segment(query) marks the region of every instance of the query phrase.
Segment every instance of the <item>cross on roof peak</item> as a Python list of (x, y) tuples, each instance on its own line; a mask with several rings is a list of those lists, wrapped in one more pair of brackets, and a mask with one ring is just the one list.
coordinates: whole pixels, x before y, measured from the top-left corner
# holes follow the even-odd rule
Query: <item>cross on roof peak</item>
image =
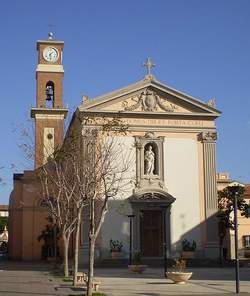
[(153, 78), (153, 75), (151, 74), (151, 70), (154, 66), (155, 68), (155, 65), (151, 59), (149, 56), (143, 64), (143, 67), (147, 68), (146, 69), (146, 73), (145, 78)]

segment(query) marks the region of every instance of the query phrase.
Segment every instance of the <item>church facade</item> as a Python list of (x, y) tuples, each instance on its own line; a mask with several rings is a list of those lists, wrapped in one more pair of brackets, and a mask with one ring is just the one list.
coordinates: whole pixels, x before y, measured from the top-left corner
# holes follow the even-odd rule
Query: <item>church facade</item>
[[(110, 257), (110, 239), (122, 241), (124, 257), (129, 255), (130, 229), (130, 220), (132, 224), (132, 234), (133, 250), (140, 251), (144, 258), (163, 258), (165, 245), (170, 257), (180, 255), (183, 240), (195, 241), (196, 245), (195, 258), (215, 258), (219, 257), (217, 225), (216, 142), (217, 137), (215, 120), (220, 116), (220, 112), (214, 108), (213, 102), (205, 103), (159, 82), (151, 73), (152, 63), (149, 58), (145, 64), (147, 72), (142, 80), (113, 92), (91, 99), (85, 98), (75, 112), (85, 116), (112, 118), (118, 114), (120, 119), (128, 126), (128, 133), (118, 139), (124, 146), (124, 153), (128, 150), (132, 151), (134, 159), (131, 176), (131, 190), (109, 201), (109, 210), (99, 236), (96, 248), (96, 258), (100, 260)], [(31, 111), (31, 115), (35, 122), (36, 134), (35, 168), (43, 165), (55, 146), (62, 144), (63, 138), (63, 124), (68, 110), (63, 105), (62, 91), (63, 87), (63, 71), (62, 58), (63, 42), (54, 40), (51, 35), (48, 40), (37, 42), (39, 62), (36, 70), (37, 88), (37, 104)], [(10, 254), (13, 258), (26, 259), (38, 259), (41, 254), (41, 244), (36, 239), (45, 224), (46, 213), (39, 203), (39, 198), (35, 192), (35, 182), (30, 171), (23, 174), (15, 175), (13, 191), (10, 198)], [(82, 232), (80, 242), (80, 252), (81, 260), (85, 260), (88, 250), (87, 232), (88, 222), (83, 219)], [(70, 126), (81, 132), (82, 127), (73, 115)], [(20, 245), (18, 253), (15, 249), (16, 244)], [(15, 234), (15, 227), (19, 227), (20, 231)], [(19, 243), (15, 236), (19, 234)]]

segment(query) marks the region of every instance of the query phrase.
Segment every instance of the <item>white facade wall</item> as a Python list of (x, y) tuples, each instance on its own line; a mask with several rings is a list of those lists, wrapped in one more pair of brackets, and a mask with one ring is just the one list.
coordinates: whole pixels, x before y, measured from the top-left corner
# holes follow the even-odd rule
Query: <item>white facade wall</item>
[[(186, 238), (191, 241), (195, 239), (198, 249), (201, 241), (200, 224), (200, 211), (199, 188), (198, 146), (195, 140), (188, 138), (168, 138), (166, 137), (164, 141), (164, 172), (165, 184), (169, 194), (177, 199), (172, 205), (171, 214), (170, 236), (172, 253), (181, 250), (181, 241)], [(109, 200), (109, 211), (105, 219), (102, 229), (101, 257), (109, 257), (109, 243), (110, 239), (122, 241), (124, 246), (123, 251), (128, 257), (129, 247), (129, 220), (126, 215), (131, 214), (131, 208), (129, 203), (126, 199), (131, 196), (133, 192), (134, 184), (131, 184), (130, 191), (124, 192), (114, 200)], [(132, 148), (134, 157), (130, 172), (127, 177), (134, 180), (136, 167), (135, 162), (135, 158), (134, 137), (121, 137), (118, 142), (123, 148), (123, 153), (127, 153)]]
[(197, 143), (195, 140), (187, 138), (165, 138), (164, 145), (164, 168), (165, 184), (169, 194), (170, 194), (177, 199), (172, 205), (171, 214), (170, 236), (171, 234), (171, 248), (173, 254), (176, 250), (180, 251), (181, 247), (181, 241), (186, 238), (190, 241), (195, 240), (199, 248), (201, 235), (200, 232), (200, 211), (199, 186), (198, 148)]
[(116, 139), (117, 151), (119, 151), (120, 155), (118, 160), (120, 168), (122, 168), (124, 160), (129, 160), (130, 162), (128, 171), (125, 175), (124, 185), (126, 184), (118, 196), (108, 202), (108, 212), (105, 218), (104, 223), (102, 227), (101, 248), (101, 257), (109, 257), (110, 253), (110, 239), (122, 241), (124, 246), (123, 251), (125, 255), (128, 255), (129, 245), (129, 218), (126, 216), (132, 213), (130, 205), (127, 199), (132, 195), (134, 187), (135, 174), (136, 170), (136, 165), (135, 158), (136, 156), (134, 142), (134, 137), (128, 136), (124, 136), (122, 137), (117, 137)]

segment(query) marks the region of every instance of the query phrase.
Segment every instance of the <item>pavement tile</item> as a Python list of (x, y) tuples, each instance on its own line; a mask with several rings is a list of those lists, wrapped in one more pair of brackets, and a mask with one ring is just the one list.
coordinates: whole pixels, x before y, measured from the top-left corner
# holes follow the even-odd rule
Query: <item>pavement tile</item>
[[(101, 281), (100, 290), (104, 292), (109, 296), (165, 296), (169, 295), (178, 296), (207, 296), (212, 296), (235, 295), (234, 268), (194, 268), (190, 270), (193, 272), (192, 278), (187, 285), (175, 285), (168, 279), (164, 278), (162, 269), (156, 268), (148, 268), (144, 274), (140, 275), (130, 273), (126, 268), (96, 268), (95, 273), (96, 280)], [(0, 262), (0, 291), (0, 295), (38, 296), (77, 295), (84, 292), (85, 287), (72, 287), (68, 282), (63, 282), (61, 277), (55, 277), (50, 273), (51, 265), (38, 263), (8, 262)], [(241, 268), (240, 272), (241, 284), (241, 293), (237, 295), (250, 296), (250, 268)]]

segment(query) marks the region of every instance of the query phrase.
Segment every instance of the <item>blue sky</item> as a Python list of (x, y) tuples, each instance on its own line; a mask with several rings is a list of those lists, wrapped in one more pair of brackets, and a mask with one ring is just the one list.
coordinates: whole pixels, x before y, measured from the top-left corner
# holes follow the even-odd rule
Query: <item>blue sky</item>
[(0, 127), (1, 140), (0, 151), (0, 167), (4, 167), (0, 173), (6, 184), (0, 187), (0, 203), (7, 203), (12, 186), (13, 163), (16, 167), (17, 172), (28, 167), (19, 148), (20, 138), (17, 130), (29, 120), (29, 108), (35, 105), (35, 70), (37, 61), (36, 40), (47, 39), (48, 25), (52, 24), (56, 39), (65, 40), (64, 59), (65, 76), (64, 83), (64, 101), (72, 111), (79, 105), (83, 94), (93, 97), (129, 84), (142, 79), (145, 70), (140, 66), (147, 56), (151, 56), (156, 64), (154, 74), (159, 81), (204, 101), (216, 97), (217, 108), (223, 112), (221, 118), (217, 120), (218, 132), (217, 157), (217, 170), (230, 172), (231, 177), (250, 183), (250, 98), (250, 1), (246, 0), (235, 1), (231, 0), (136, 0), (108, 0), (104, 1), (64, 0), (44, 1), (26, 0), (9, 0), (0, 2), (0, 30), (1, 34), (0, 65), (1, 88)]

